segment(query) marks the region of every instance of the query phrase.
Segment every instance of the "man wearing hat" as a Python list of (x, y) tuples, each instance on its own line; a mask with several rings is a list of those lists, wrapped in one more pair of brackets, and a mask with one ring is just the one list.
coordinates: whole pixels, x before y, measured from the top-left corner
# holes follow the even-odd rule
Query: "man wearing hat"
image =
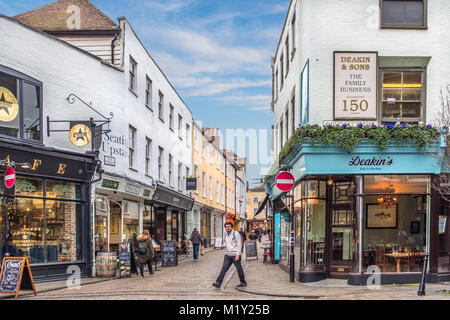
[(244, 287), (247, 285), (241, 263), (242, 241), (240, 234), (233, 229), (233, 224), (230, 222), (225, 222), (225, 228), (224, 243), (221, 248), (226, 248), (226, 252), (224, 258), (222, 269), (219, 276), (213, 286), (219, 289), (224, 279), (226, 273), (232, 264), (234, 264), (237, 270), (240, 281), (240, 284), (236, 287)]

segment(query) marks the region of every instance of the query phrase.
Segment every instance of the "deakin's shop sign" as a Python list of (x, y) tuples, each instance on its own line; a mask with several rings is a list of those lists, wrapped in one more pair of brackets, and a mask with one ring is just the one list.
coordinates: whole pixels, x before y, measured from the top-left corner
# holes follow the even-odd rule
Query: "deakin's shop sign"
[(334, 120), (376, 120), (377, 90), (377, 52), (334, 52)]

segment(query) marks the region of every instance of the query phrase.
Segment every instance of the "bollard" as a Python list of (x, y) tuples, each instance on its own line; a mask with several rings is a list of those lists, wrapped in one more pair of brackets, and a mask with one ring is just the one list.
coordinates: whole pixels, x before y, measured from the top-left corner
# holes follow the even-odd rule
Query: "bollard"
[(421, 281), (418, 292), (418, 296), (424, 296), (425, 294), (425, 279), (428, 262), (429, 256), (428, 250), (425, 254), (424, 260), (424, 264), (421, 277)]

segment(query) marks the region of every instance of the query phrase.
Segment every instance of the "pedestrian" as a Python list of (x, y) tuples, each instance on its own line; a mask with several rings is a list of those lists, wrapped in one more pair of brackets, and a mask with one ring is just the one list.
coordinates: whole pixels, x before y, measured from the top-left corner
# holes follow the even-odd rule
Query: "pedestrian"
[(249, 237), (250, 240), (256, 240), (257, 238), (257, 236), (254, 229), (252, 229), (250, 234)]
[(261, 242), (262, 234), (263, 232), (261, 227), (259, 227), (258, 230), (257, 234), (258, 238), (258, 241)]
[(199, 251), (202, 241), (201, 235), (200, 234), (197, 229), (195, 227), (190, 237), (190, 241), (192, 242), (193, 246), (193, 255), (194, 261), (198, 261)]
[(138, 244), (137, 243), (137, 237), (136, 233), (133, 233), (131, 238), (130, 241), (130, 250), (131, 256), (130, 260), (131, 264), (130, 269), (131, 267), (131, 273), (135, 272), (137, 275), (138, 276), (139, 276), (138, 269), (139, 261), (138, 263), (137, 256), (137, 248)]
[(244, 249), (244, 245), (246, 240), (246, 234), (243, 228), (241, 228), (241, 231), (240, 229), (239, 233), (241, 237), (242, 242), (242, 246), (241, 253), (242, 253)]
[(222, 248), (226, 248), (226, 252), (224, 258), (223, 265), (220, 274), (217, 279), (215, 283), (211, 284), (219, 290), (224, 279), (226, 273), (232, 264), (234, 264), (238, 274), (240, 280), (240, 284), (236, 287), (244, 287), (247, 285), (241, 263), (242, 241), (239, 232), (233, 230), (233, 223), (229, 222), (226, 222), (225, 225), (224, 243), (222, 244)]
[(153, 275), (152, 264), (152, 259), (154, 255), (154, 250), (151, 237), (148, 230), (144, 230), (143, 233), (137, 236), (137, 253), (139, 264), (140, 274), (140, 278), (144, 278), (144, 265), (147, 264), (149, 269), (150, 275)]

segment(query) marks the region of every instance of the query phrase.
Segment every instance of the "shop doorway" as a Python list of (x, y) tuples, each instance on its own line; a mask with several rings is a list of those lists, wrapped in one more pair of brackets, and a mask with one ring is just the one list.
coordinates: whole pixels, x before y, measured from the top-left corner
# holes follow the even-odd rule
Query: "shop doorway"
[(354, 181), (340, 181), (334, 183), (329, 189), (327, 217), (327, 237), (328, 259), (327, 273), (329, 278), (347, 278), (348, 274), (353, 271), (355, 263), (356, 249), (356, 220), (354, 190)]
[(155, 240), (159, 241), (166, 240), (166, 232), (165, 234), (166, 228), (166, 212), (164, 208), (157, 208), (157, 220), (156, 218), (157, 224), (157, 231), (156, 229), (157, 239)]

